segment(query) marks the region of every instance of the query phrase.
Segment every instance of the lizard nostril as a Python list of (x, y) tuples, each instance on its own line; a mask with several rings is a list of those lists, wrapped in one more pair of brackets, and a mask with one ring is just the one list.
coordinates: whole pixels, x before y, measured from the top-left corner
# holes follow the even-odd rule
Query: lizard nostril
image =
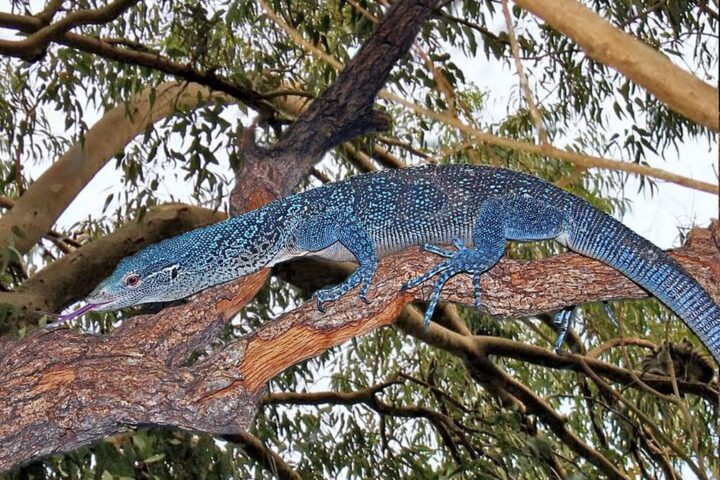
[(107, 290), (103, 288), (104, 289), (95, 290), (90, 293), (89, 297), (99, 297), (107, 295)]

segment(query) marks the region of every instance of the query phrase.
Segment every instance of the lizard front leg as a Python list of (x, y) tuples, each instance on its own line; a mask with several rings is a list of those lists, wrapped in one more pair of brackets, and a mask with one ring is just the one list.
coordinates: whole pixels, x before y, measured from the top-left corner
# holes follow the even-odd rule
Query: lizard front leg
[(294, 248), (310, 252), (320, 252), (338, 243), (344, 247), (357, 259), (359, 266), (346, 280), (336, 285), (319, 290), (313, 295), (317, 302), (318, 309), (323, 312), (323, 303), (335, 301), (356, 286), (361, 285), (359, 295), (364, 302), (368, 304), (367, 293), (378, 264), (378, 259), (374, 242), (360, 223), (354, 216), (334, 211), (330, 211), (312, 217), (301, 222), (298, 226), (293, 236), (292, 243)]

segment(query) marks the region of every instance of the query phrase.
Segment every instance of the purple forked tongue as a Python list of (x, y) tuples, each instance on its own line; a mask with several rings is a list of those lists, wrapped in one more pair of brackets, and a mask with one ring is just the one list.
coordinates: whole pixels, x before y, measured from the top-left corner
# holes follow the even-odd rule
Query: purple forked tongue
[(57, 315), (57, 319), (54, 325), (58, 325), (64, 323), (77, 317), (97, 307), (102, 304), (95, 304), (89, 303), (79, 309), (67, 314), (63, 315)]

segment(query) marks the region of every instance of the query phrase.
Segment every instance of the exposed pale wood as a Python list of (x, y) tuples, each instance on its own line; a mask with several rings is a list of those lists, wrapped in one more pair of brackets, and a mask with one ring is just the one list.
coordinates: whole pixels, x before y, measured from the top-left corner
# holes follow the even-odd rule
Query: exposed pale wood
[(543, 19), (553, 28), (569, 37), (582, 47), (588, 56), (599, 62), (612, 67), (654, 95), (673, 110), (701, 125), (717, 132), (720, 128), (719, 104), (720, 100), (717, 89), (688, 72), (673, 64), (668, 58), (636, 38), (618, 29), (576, 0), (515, 0), (515, 3)]

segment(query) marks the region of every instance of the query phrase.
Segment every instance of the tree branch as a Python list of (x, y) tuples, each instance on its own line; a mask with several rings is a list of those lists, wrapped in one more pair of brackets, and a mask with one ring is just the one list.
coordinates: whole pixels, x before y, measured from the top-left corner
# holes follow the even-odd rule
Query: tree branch
[[(509, 149), (556, 158), (584, 168), (601, 168), (609, 170), (626, 172), (635, 175), (651, 177), (717, 195), (720, 191), (718, 184), (694, 179), (675, 174), (671, 172), (627, 161), (614, 160), (585, 154), (563, 149), (550, 145), (539, 145), (511, 138), (494, 135), (477, 129), (441, 112), (436, 112), (423, 107), (413, 102), (400, 97), (391, 92), (385, 92), (382, 97), (399, 104), (416, 113), (454, 127), (470, 136), (471, 140), (453, 148), (449, 151), (462, 150), (473, 144), (487, 144)], [(445, 152), (441, 155), (446, 156), (450, 152)]]
[[(358, 52), (342, 71), (335, 82), (301, 114), (287, 130), (279, 142), (267, 151), (260, 150), (249, 160), (263, 171), (264, 177), (277, 179), (274, 185), (266, 185), (266, 190), (274, 197), (286, 195), (301, 181), (327, 150), (349, 139), (368, 132), (386, 130), (390, 125), (390, 118), (384, 113), (374, 110), (375, 99), (397, 60), (408, 51), (424, 21), (429, 18), (436, 0), (407, 0), (397, 2), (390, 7)], [(286, 167), (295, 164), (295, 169)]]
[(128, 103), (122, 103), (106, 113), (100, 120), (87, 131), (83, 139), (77, 142), (36, 180), (16, 202), (12, 209), (0, 217), (0, 247), (11, 245), (22, 254), (26, 252), (45, 235), (62, 213), (82, 189), (113, 156), (122, 151), (132, 139), (143, 132), (152, 124), (184, 108), (193, 108), (212, 101), (228, 102), (232, 99), (226, 95), (212, 91), (200, 85), (174, 82), (168, 82), (143, 91)]
[(621, 31), (576, 0), (515, 0), (517, 4), (543, 19), (555, 29), (569, 37), (585, 50), (587, 55), (597, 61), (614, 68), (627, 77), (650, 92), (674, 111), (697, 123), (717, 132), (720, 130), (719, 97), (717, 89), (673, 64), (668, 58), (632, 36)]
[[(49, 44), (54, 38), (67, 32), (73, 28), (84, 25), (101, 24), (110, 22), (120, 16), (139, 0), (116, 0), (104, 6), (96, 9), (83, 9), (70, 13), (59, 21), (42, 27), (25, 39), (17, 41), (0, 40), (0, 54), (15, 56), (30, 61), (38, 59), (43, 53)], [(42, 18), (37, 19), (52, 17), (59, 6), (50, 5), (48, 10), (41, 12)]]
[(558, 437), (564, 444), (594, 465), (609, 478), (625, 480), (630, 478), (625, 474), (609, 460), (567, 428), (565, 419), (546, 402), (527, 387), (513, 378), (502, 370), (485, 355), (475, 355), (469, 362), (472, 366), (473, 377), (481, 383), (499, 383), (511, 394), (515, 396), (527, 406), (529, 411), (537, 415)]
[[(461, 438), (463, 437), (462, 426), (452, 416), (421, 406), (413, 405), (401, 406), (388, 403), (378, 398), (378, 394), (388, 387), (402, 382), (397, 380), (393, 380), (350, 392), (342, 392), (332, 391), (305, 393), (292, 392), (272, 393), (264, 396), (261, 403), (268, 404), (301, 405), (320, 405), (325, 404), (349, 406), (362, 404), (381, 415), (401, 418), (424, 419), (428, 421), (444, 439), (445, 445), (450, 451), (458, 464), (462, 466), (462, 460), (451, 434), (452, 433)], [(465, 444), (469, 451), (474, 451), (470, 445)]]
[(278, 454), (262, 443), (260, 439), (247, 432), (241, 432), (237, 434), (224, 436), (223, 439), (238, 446), (250, 457), (254, 459), (280, 480), (301, 480), (302, 477), (285, 462)]
[[(184, 305), (169, 308), (156, 315), (132, 317), (108, 337), (81, 335), (65, 329), (38, 332), (20, 341), (2, 340), (0, 351), (0, 435), (0, 470), (38, 456), (73, 449), (130, 426), (152, 423), (228, 435), (246, 430), (255, 413), (255, 406), (269, 380), (297, 362), (316, 355), (355, 336), (393, 322), (404, 306), (430, 292), (424, 287), (401, 293), (400, 285), (438, 262), (436, 256), (412, 249), (382, 260), (370, 293), (371, 303), (363, 306), (353, 291), (319, 312), (312, 301), (272, 321), (194, 365), (182, 367), (190, 354), (206, 344), (238, 310), (247, 303), (266, 278), (266, 270), (235, 282), (203, 292)], [(595, 261), (571, 253), (539, 261), (504, 260), (481, 279), (487, 310), (509, 316), (522, 316), (566, 305), (616, 298), (641, 298), (647, 294), (615, 271)], [(503, 339), (464, 336), (445, 329), (442, 337), (433, 332), (441, 328), (433, 324), (424, 340), (455, 352), (512, 356), (555, 368), (577, 367), (574, 355), (557, 355), (535, 347)], [(714, 223), (712, 230), (696, 231), (689, 246), (672, 253), (710, 292), (720, 298), (720, 240), (720, 224)], [(473, 303), (471, 279), (459, 275), (445, 285), (444, 298), (469, 304)], [(589, 357), (580, 358), (601, 375), (627, 382), (624, 371)], [(691, 382), (677, 382), (681, 391), (695, 391), (707, 399), (718, 393)], [(526, 403), (531, 401), (520, 387), (509, 391)], [(668, 380), (646, 376), (647, 383), (659, 388)], [(535, 294), (519, 296), (517, 292), (524, 289)]]
[[(234, 83), (211, 72), (206, 72), (195, 69), (189, 64), (176, 63), (168, 58), (151, 52), (139, 50), (136, 45), (132, 48), (120, 48), (114, 41), (68, 32), (56, 35), (53, 40), (60, 44), (110, 60), (118, 61), (125, 64), (146, 67), (174, 76), (180, 79), (199, 84), (216, 91), (225, 93), (233, 97), (237, 100), (267, 115), (271, 114), (275, 109), (272, 103), (261, 93)], [(36, 16), (7, 14), (0, 12), (0, 28), (6, 28), (29, 33), (36, 32), (46, 24)]]

